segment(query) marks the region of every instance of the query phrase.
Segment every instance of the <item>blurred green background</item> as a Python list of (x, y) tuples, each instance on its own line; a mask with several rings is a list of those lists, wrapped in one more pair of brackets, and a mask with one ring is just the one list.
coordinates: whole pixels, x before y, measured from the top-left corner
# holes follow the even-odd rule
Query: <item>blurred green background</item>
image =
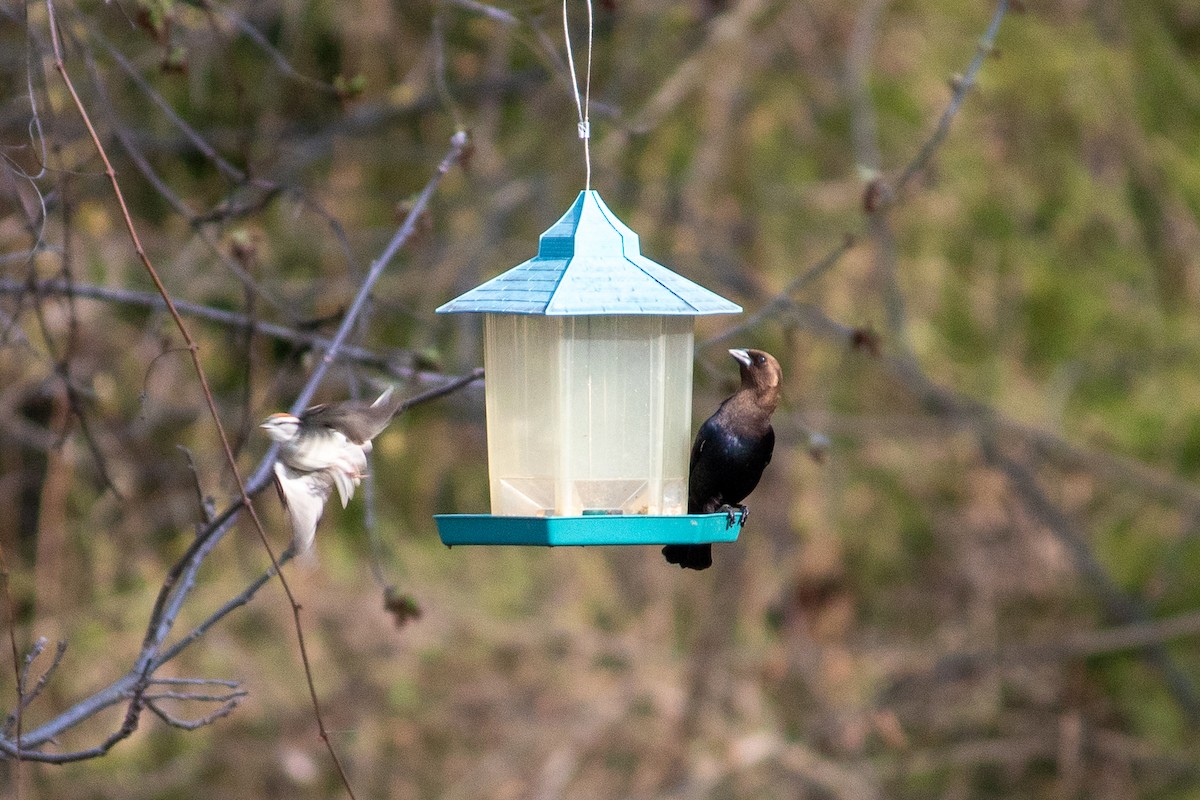
[[(477, 386), (403, 416), (376, 442), (372, 490), (327, 514), (317, 538), (318, 565), (289, 567), (331, 736), (359, 798), (1200, 798), (1200, 490), (1200, 7), (1190, 0), (1024, 2), (1010, 11), (944, 142), (910, 182), (897, 180), (933, 133), (997, 6), (946, 0), (596, 0), (592, 86), (593, 186), (641, 237), (643, 253), (746, 307), (746, 316), (698, 320), (696, 421), (708, 415), (737, 379), (726, 346), (759, 346), (780, 358), (786, 381), (777, 448), (740, 543), (716, 547), (713, 570), (682, 574), (651, 549), (443, 549), (430, 515), (487, 510), (482, 391)], [(461, 126), (472, 133), (470, 156), (450, 173), (378, 288), (355, 340), (401, 373), (460, 374), (482, 364), (479, 319), (435, 317), (436, 306), (529, 256), (584, 183), (559, 5), (539, 2), (127, 2), (58, 5), (68, 69), (110, 155), (139, 233), (173, 297), (327, 335)], [(47, 7), (29, 3), (0, 12), (0, 118), (5, 158), (0, 193), (0, 509), (0, 540), (20, 653), (40, 636), (69, 643), (63, 663), (22, 723), (34, 727), (129, 670), (164, 572), (187, 548), (200, 515), (195, 482), (223, 508), (235, 494), (191, 364), (168, 317), (127, 303), (34, 296), (14, 286), (68, 275), (79, 284), (148, 291), (99, 159), (51, 61)], [(240, 680), (250, 695), (230, 716), (188, 733), (150, 715), (106, 757), (68, 766), (0, 763), (4, 796), (105, 799), (345, 797), (315, 726), (286, 599), (274, 582), (163, 672)], [(267, 449), (254, 423), (292, 402), (314, 362), (304, 348), (195, 319), (189, 321), (245, 474)], [(268, 559), (244, 521), (209, 558), (179, 626), (195, 624), (263, 571)], [(369, 393), (387, 371), (345, 361), (325, 381), (321, 400)], [(55, 748), (91, 747), (120, 723), (116, 708), (69, 732)], [(420, 606), (421, 617), (400, 628), (383, 605), (388, 584)], [(273, 493), (256, 502), (280, 549), (288, 537)], [(577, 67), (586, 61), (586, 6), (570, 0)], [(0, 707), (14, 704), (14, 669), (0, 669)], [(202, 717), (212, 704), (178, 702), (177, 716)]]

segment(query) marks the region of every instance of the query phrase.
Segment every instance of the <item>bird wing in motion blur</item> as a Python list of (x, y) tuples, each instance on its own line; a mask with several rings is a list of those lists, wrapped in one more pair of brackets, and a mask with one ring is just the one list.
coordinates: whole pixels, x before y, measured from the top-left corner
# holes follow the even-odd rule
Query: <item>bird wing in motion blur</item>
[(385, 429), (403, 401), (395, 395), (394, 387), (389, 387), (370, 405), (363, 401), (348, 401), (337, 403), (316, 405), (306, 410), (301, 416), (304, 423), (313, 429), (320, 428), (337, 432), (353, 444), (369, 446), (371, 441)]
[[(778, 403), (782, 374), (778, 362), (770, 354), (756, 350), (729, 350), (730, 354), (740, 363), (741, 385), (700, 428), (692, 449), (689, 472), (688, 514), (712, 513), (727, 507), (738, 506), (755, 488), (772, 456), (775, 438), (770, 418)], [(711, 566), (711, 543), (693, 545), (666, 545), (662, 551), (667, 562), (689, 569), (702, 570)]]
[(311, 545), (326, 502), (335, 488), (343, 507), (347, 505), (366, 472), (367, 456), (372, 447), (371, 440), (385, 429), (402, 402), (390, 387), (371, 404), (357, 401), (317, 405), (306, 410), (298, 417), (283, 413), (271, 415), (261, 426), (270, 437), (281, 444), (278, 459), (274, 467), (276, 483), (282, 501), (287, 509), (293, 532), (292, 545), (297, 554), (305, 552)]

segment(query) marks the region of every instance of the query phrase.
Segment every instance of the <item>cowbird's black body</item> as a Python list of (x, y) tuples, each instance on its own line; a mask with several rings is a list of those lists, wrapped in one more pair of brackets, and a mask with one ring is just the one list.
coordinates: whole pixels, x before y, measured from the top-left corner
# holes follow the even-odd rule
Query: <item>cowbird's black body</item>
[(693, 449), (689, 491), (689, 513), (713, 513), (726, 505), (736, 506), (751, 493), (757, 485), (765, 468), (771, 459), (775, 439), (774, 432), (770, 425), (739, 430), (735, 426), (738, 420), (734, 418), (727, 423), (721, 418), (719, 409), (718, 415), (710, 418), (701, 428)]
[[(731, 355), (739, 361), (742, 383), (738, 391), (724, 401), (718, 409), (700, 428), (692, 450), (690, 464), (688, 514), (712, 513), (727, 507), (739, 506), (757, 485), (772, 455), (775, 437), (770, 418), (778, 403), (781, 370), (777, 361), (767, 353), (755, 350), (730, 350)], [(701, 570), (711, 566), (711, 544), (695, 545), (668, 545), (662, 549), (667, 561), (683, 568)]]

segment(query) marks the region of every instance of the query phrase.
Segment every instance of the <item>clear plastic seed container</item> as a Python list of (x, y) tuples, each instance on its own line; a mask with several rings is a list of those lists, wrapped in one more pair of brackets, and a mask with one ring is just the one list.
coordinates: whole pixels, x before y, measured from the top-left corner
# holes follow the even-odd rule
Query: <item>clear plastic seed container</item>
[(680, 515), (686, 512), (687, 472), (690, 431), (693, 339), (693, 317), (665, 315), (565, 316), (485, 313), (485, 352), (488, 447), (492, 514), (509, 516), (648, 515)]

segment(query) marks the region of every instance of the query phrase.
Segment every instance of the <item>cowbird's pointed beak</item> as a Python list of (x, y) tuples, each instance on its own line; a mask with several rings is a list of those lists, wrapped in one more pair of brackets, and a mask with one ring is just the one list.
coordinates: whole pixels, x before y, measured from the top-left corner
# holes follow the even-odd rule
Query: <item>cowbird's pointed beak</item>
[(752, 361), (750, 354), (746, 349), (729, 349), (729, 354), (744, 366), (749, 367)]

